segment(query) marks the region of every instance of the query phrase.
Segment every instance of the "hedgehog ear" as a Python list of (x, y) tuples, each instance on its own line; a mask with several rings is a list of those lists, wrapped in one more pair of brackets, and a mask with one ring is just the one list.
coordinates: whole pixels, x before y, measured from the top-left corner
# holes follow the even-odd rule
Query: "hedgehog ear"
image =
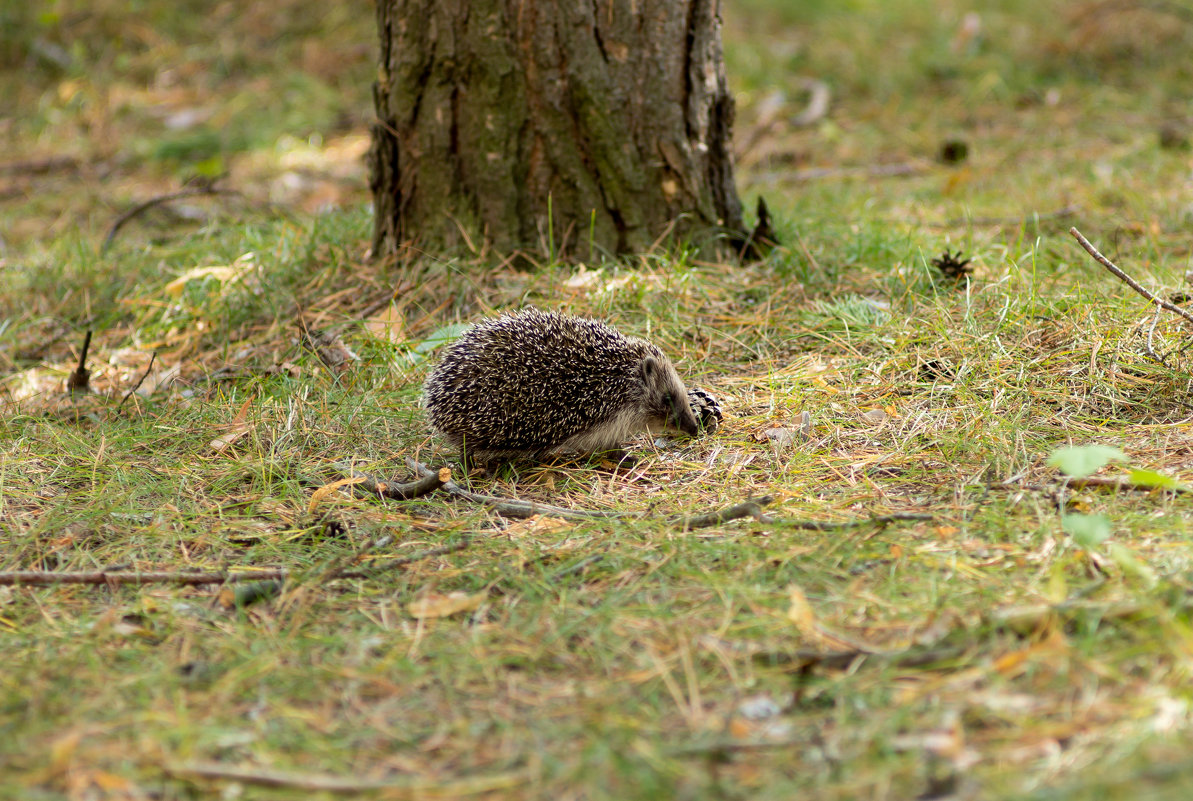
[(661, 370), (661, 368), (657, 360), (651, 356), (647, 356), (642, 362), (640, 368), (642, 378), (647, 385), (651, 385)]

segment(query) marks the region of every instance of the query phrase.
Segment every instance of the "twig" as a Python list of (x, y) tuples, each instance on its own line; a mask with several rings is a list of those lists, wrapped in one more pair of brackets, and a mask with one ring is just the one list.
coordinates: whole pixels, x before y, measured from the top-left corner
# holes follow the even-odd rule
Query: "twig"
[[(476, 493), (464, 489), (451, 479), (443, 483), (442, 489), (454, 496), (489, 506), (500, 514), (516, 518), (527, 518), (539, 514), (567, 519), (594, 519), (627, 520), (639, 518), (640, 514), (590, 510), (577, 510), (545, 504)], [(761, 507), (771, 502), (774, 497), (766, 496), (761, 498), (751, 499), (726, 509), (687, 517), (674, 518), (671, 522), (688, 529), (711, 526), (730, 520), (748, 516), (761, 517)], [(418, 474), (426, 477), (438, 474), (434, 470), (411, 458), (406, 458), (406, 464)]]
[[(708, 527), (744, 517), (753, 517), (765, 523), (777, 523), (801, 529), (827, 531), (874, 525), (884, 526), (894, 522), (932, 520), (934, 515), (917, 513), (895, 513), (839, 522), (776, 519), (763, 514), (762, 507), (772, 503), (774, 498), (768, 495), (747, 500), (724, 509), (683, 517), (672, 517), (669, 522), (686, 530)], [(569, 509), (550, 505), (476, 493), (465, 490), (449, 479), (443, 483), (442, 489), (454, 496), (489, 506), (499, 513), (510, 517), (525, 518), (540, 514), (567, 519), (600, 519), (629, 520), (643, 517), (637, 514)], [(435, 471), (414, 459), (406, 458), (406, 465), (423, 477), (437, 476), (441, 471)]]
[(751, 517), (760, 520), (764, 517), (761, 508), (773, 502), (774, 497), (769, 495), (756, 498), (750, 498), (743, 502), (721, 510), (699, 514), (693, 516), (674, 519), (673, 523), (686, 529), (693, 529), (714, 526), (729, 521), (746, 517)]
[(669, 755), (677, 758), (707, 756), (719, 756), (734, 753), (774, 749), (791, 748), (808, 743), (806, 738), (785, 738), (787, 739), (764, 740), (716, 740), (706, 743), (699, 743), (679, 747), (669, 750)]
[(937, 647), (914, 646), (906, 648), (882, 651), (861, 648), (826, 651), (799, 649), (789, 652), (777, 652), (761, 651), (751, 654), (752, 661), (757, 664), (797, 671), (813, 667), (821, 667), (829, 669), (846, 669), (858, 659), (875, 660), (897, 667), (917, 667), (955, 658), (964, 653), (964, 647), (956, 645), (946, 645)]
[(795, 528), (807, 530), (824, 531), (829, 531), (860, 527), (868, 525), (877, 525), (884, 526), (894, 522), (909, 521), (926, 521), (934, 519), (934, 515), (919, 513), (894, 513), (890, 514), (837, 522), (830, 521), (792, 520), (778, 519), (774, 522)]
[(920, 163), (905, 162), (907, 163), (884, 164), (855, 167), (808, 168), (791, 171), (773, 171), (762, 173), (754, 178), (756, 182), (770, 183), (781, 181), (798, 182), (834, 178), (899, 177), (917, 175), (928, 171), (930, 166)]
[[(0, 585), (49, 586), (61, 584), (86, 584), (95, 585), (172, 583), (185, 586), (254, 581), (284, 580), (294, 574), (290, 570), (268, 569), (264, 570), (237, 572), (187, 572), (85, 571), (81, 572), (21, 571), (0, 572)], [(465, 539), (455, 543), (425, 550), (389, 561), (375, 568), (338, 570), (328, 575), (327, 579), (358, 579), (371, 578), (381, 573), (418, 561), (463, 550), (472, 544), (471, 539)]]
[(175, 192), (156, 196), (141, 203), (125, 212), (118, 217), (109, 230), (100, 248), (101, 253), (106, 252), (119, 231), (124, 225), (139, 215), (151, 208), (189, 197), (223, 195), (240, 195), (239, 191), (223, 189), (208, 185), (185, 189)]
[(141, 386), (152, 370), (156, 357), (156, 350), (151, 354), (151, 359), (145, 372), (137, 383), (125, 395), (117, 406), (116, 413), (119, 413), (124, 404), (137, 390)]
[(365, 472), (356, 470), (346, 463), (338, 463), (333, 466), (350, 478), (362, 478), (362, 481), (355, 485), (366, 492), (397, 500), (408, 500), (428, 494), (442, 487), (451, 480), (451, 469), (443, 466), (437, 471), (429, 470), (416, 481), (407, 483), (395, 483), (379, 480)]
[(77, 392), (84, 393), (90, 391), (89, 379), (92, 372), (85, 366), (92, 334), (92, 330), (88, 330), (85, 335), (77, 367), (69, 374), (66, 383), (67, 389), (72, 395)]
[(1162, 309), (1157, 307), (1152, 317), (1151, 323), (1148, 329), (1147, 339), (1145, 347), (1147, 355), (1158, 363), (1166, 367), (1169, 366), (1164, 358), (1156, 353), (1153, 346), (1155, 331), (1160, 318)]
[(62, 169), (72, 169), (78, 167), (78, 160), (68, 156), (56, 156), (43, 159), (19, 161), (0, 163), (0, 175), (33, 174), (41, 174)]
[(1075, 227), (1071, 227), (1070, 232), (1091, 256), (1113, 274), (1135, 291), (1159, 307), (1179, 315), (1193, 324), (1193, 314), (1186, 310), (1159, 297), (1145, 288), (1098, 251)]
[(257, 786), (298, 789), (314, 792), (348, 794), (392, 790), (410, 794), (458, 797), (511, 789), (526, 782), (528, 777), (524, 769), (502, 774), (468, 777), (446, 782), (407, 779), (397, 780), (367, 780), (327, 774), (302, 773), (265, 769), (255, 767), (226, 765), (215, 762), (188, 762), (184, 763), (166, 763), (162, 769), (171, 776), (229, 780)]
[[(465, 490), (452, 480), (448, 480), (441, 485), (443, 490), (454, 496), (489, 506), (495, 511), (506, 516), (518, 518), (528, 518), (539, 514), (568, 519), (628, 519), (636, 516), (616, 512), (577, 510), (533, 502), (480, 494)], [(420, 476), (437, 475), (439, 471), (432, 470), (422, 463), (408, 458), (405, 463)]]

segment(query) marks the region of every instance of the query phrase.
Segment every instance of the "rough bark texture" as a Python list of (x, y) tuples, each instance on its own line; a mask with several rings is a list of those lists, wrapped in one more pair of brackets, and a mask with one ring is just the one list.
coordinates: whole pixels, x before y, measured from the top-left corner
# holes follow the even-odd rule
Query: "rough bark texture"
[(530, 251), (588, 257), (590, 245), (610, 253), (643, 251), (669, 232), (681, 237), (712, 228), (743, 231), (730, 147), (734, 108), (722, 62), (720, 0), (377, 0), (381, 53), (375, 96), (377, 115), (371, 160), (375, 216), (374, 253), (384, 255), (411, 241), (424, 248), (491, 245), (501, 252)]

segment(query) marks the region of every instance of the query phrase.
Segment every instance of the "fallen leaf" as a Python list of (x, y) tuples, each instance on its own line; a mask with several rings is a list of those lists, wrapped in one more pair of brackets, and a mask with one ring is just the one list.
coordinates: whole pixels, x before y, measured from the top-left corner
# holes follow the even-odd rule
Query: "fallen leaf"
[(840, 651), (856, 651), (862, 653), (878, 653), (882, 650), (837, 633), (819, 623), (811, 606), (799, 585), (791, 584), (788, 588), (790, 604), (787, 617), (795, 625), (801, 636), (820, 647)]
[(248, 410), (254, 398), (250, 396), (239, 409), (237, 414), (228, 426), (225, 432), (211, 441), (208, 445), (221, 454), (239, 439), (249, 432), (250, 428), (246, 421)]
[(364, 326), (367, 331), (379, 339), (393, 343), (404, 342), (407, 338), (405, 327), (405, 318), (395, 304), (391, 304), (379, 314), (370, 318), (365, 322)]
[(811, 414), (807, 411), (802, 411), (795, 420), (785, 424), (776, 423), (755, 433), (754, 438), (756, 442), (769, 442), (776, 451), (787, 448), (797, 441), (807, 439), (811, 432)]
[(308, 513), (313, 513), (318, 506), (327, 496), (345, 486), (361, 483), (366, 480), (364, 476), (352, 476), (354, 477), (345, 478), (326, 484), (316, 489), (312, 494), (308, 507)]
[(410, 615), (417, 619), (442, 618), (477, 609), (488, 596), (488, 588), (478, 593), (472, 594), (456, 591), (445, 595), (433, 593), (429, 593), (407, 605), (407, 610)]
[(214, 281), (221, 285), (221, 292), (226, 292), (231, 286), (240, 281), (255, 268), (255, 254), (248, 253), (239, 257), (233, 264), (202, 267), (196, 267), (188, 270), (167, 284), (164, 288), (167, 294), (177, 298), (181, 296), (187, 284), (193, 281)]
[(571, 526), (569, 521), (559, 518), (539, 515), (515, 521), (501, 531), (507, 537), (514, 540), (520, 539), (533, 535), (541, 535), (567, 528)]

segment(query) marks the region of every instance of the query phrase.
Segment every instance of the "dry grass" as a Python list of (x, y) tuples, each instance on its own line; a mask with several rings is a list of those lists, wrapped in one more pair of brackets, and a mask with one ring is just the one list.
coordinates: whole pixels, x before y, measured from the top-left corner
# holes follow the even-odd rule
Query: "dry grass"
[[(107, 258), (94, 255), (121, 197), (168, 189), (192, 163), (125, 162), (132, 140), (166, 141), (141, 117), (159, 98), (162, 64), (240, 65), (226, 84), (187, 84), (221, 114), (269, 80), (353, 85), (339, 68), (359, 44), (299, 26), (301, 3), (275, 19), (206, 19), (233, 31), (191, 52), (180, 46), (192, 15), (153, 17), (136, 35), (164, 43), (123, 57), (104, 32), (121, 18), (115, 6), (59, 20), (103, 56), (91, 76), (41, 76), (23, 89), (43, 116), (14, 125), (20, 157), (67, 154), (112, 167), (72, 195), (65, 180), (5, 176), (37, 203), (0, 201), (8, 238), (0, 340), (0, 570), (292, 570), (280, 596), (229, 610), (216, 587), (124, 586), (1, 587), (0, 795), (25, 798), (329, 797), (349, 789), (382, 797), (601, 798), (1184, 798), (1190, 783), (1188, 494), (1065, 488), (1047, 458), (1060, 445), (1115, 444), (1129, 459), (1101, 476), (1144, 467), (1192, 484), (1187, 330), (1162, 318), (1153, 338), (1168, 367), (1143, 355), (1151, 317), (1143, 302), (1103, 273), (1064, 233), (1074, 223), (1149, 287), (1174, 293), (1189, 262), (1189, 151), (1159, 146), (1156, 131), (1175, 119), (1193, 27), (1135, 7), (1158, 32), (1143, 49), (1101, 3), (1061, 3), (981, 7), (980, 35), (964, 39), (962, 5), (803, 4), (799, 15), (751, 3), (730, 22), (730, 67), (741, 87), (746, 132), (769, 85), (803, 73), (835, 77), (830, 118), (811, 130), (773, 130), (745, 157), (744, 186), (776, 209), (785, 246), (760, 265), (711, 264), (680, 248), (626, 264), (550, 265), (528, 274), (478, 258), (379, 266), (363, 259), (370, 220), (362, 209), (314, 215), (257, 208), (255, 220), (123, 231)], [(639, 464), (619, 471), (595, 461), (517, 467), (471, 481), (480, 492), (642, 515), (629, 521), (515, 522), (439, 494), (402, 504), (320, 492), (347, 458), (380, 475), (404, 477), (404, 457), (437, 458), (417, 401), (434, 342), (454, 323), (527, 302), (602, 317), (657, 342), (692, 381), (722, 397), (728, 419), (710, 439), (635, 443)], [(220, 150), (231, 180), (251, 196), (288, 171), (261, 145), (279, 132), (242, 122), (246, 145)], [(774, 493), (771, 517), (685, 532), (666, 518)], [(468, 547), (366, 580), (325, 580), (331, 570), (356, 562), (372, 565), (468, 538)], [(791, 168), (907, 162), (919, 172), (899, 178), (792, 180)], [(74, 400), (61, 392), (86, 327), (92, 329), (93, 396)], [(303, 331), (333, 332), (361, 358), (331, 369)], [(1094, 543), (1064, 533), (1064, 514), (1105, 514), (1111, 537)], [(956, 286), (929, 264), (944, 249), (974, 256), (973, 280)], [(63, 101), (62, 81), (77, 81), (85, 99), (131, 93), (142, 111)], [(932, 160), (944, 137), (965, 138), (972, 158), (951, 168)], [(311, 174), (334, 183), (336, 158), (314, 142)], [(326, 104), (306, 125), (316, 128), (368, 94)], [(301, 78), (279, 76), (296, 53), (312, 54)], [(895, 512), (929, 516), (885, 525), (865, 521)], [(38, 133), (59, 115), (71, 137)], [(369, 22), (348, 17), (345, 30), (370, 37)], [(272, 29), (276, 53), (248, 46)], [(0, 59), (24, 39), (0, 38)], [(146, 374), (141, 393), (118, 402)]]

